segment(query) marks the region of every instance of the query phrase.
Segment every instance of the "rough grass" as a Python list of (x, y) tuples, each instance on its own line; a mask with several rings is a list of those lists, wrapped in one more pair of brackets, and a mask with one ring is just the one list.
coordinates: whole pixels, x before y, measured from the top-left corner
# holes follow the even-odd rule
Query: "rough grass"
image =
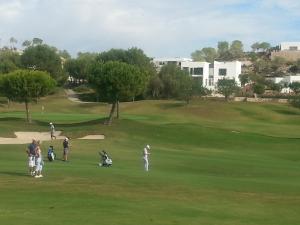
[[(26, 165), (25, 145), (0, 145), (0, 220), (2, 225), (53, 224), (59, 225), (94, 224), (156, 224), (167, 225), (171, 224), (208, 225), (218, 224), (231, 225), (298, 225), (300, 221), (300, 152), (299, 147), (300, 121), (299, 110), (283, 105), (274, 104), (228, 103), (197, 100), (188, 105), (171, 101), (146, 101), (121, 104), (121, 119), (108, 127), (101, 124), (110, 107), (105, 104), (86, 105), (69, 102), (62, 93), (42, 100), (31, 108), (33, 123), (29, 125), (24, 122), (23, 106), (13, 103), (9, 109), (4, 104), (0, 109), (1, 125), (0, 136), (12, 136), (15, 130), (48, 131), (48, 121), (54, 122), (58, 130), (62, 130), (64, 134), (72, 137), (71, 144), (70, 163), (65, 163), (59, 160), (52, 163), (46, 162), (44, 172), (45, 178), (35, 179), (27, 176)], [(142, 168), (141, 151), (145, 144), (151, 144), (151, 169), (149, 173), (145, 173)], [(99, 168), (97, 164), (99, 160), (97, 152), (102, 149), (106, 149), (112, 157), (114, 165), (110, 168)], [(57, 140), (42, 143), (43, 154), (51, 143), (60, 159), (63, 144)], [(75, 138), (90, 134), (101, 134), (106, 136), (106, 140), (76, 140)], [(43, 103), (48, 115), (42, 115), (39, 111)]]

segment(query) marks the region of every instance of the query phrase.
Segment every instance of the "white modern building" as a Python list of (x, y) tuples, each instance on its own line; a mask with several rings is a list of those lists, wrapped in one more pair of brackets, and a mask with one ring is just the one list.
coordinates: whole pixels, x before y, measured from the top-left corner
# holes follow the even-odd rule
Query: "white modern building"
[(289, 61), (295, 61), (300, 59), (300, 42), (283, 42), (279, 44), (279, 49), (271, 52), (271, 58), (272, 60), (276, 58), (276, 57), (280, 57), (285, 59)]
[[(268, 79), (273, 81), (273, 82), (278, 84), (279, 83), (288, 85), (295, 82), (299, 82), (300, 84), (300, 75), (291, 75), (287, 76), (281, 77), (276, 77), (268, 78)], [(286, 87), (281, 90), (281, 93), (290, 93), (293, 91), (288, 87)]]
[(210, 79), (209, 78), (210, 70), (210, 63), (204, 62), (182, 62), (181, 65), (181, 69), (186, 71), (190, 74), (189, 75), (193, 77), (194, 79), (199, 81), (199, 84), (203, 85), (205, 83), (202, 81)]
[(170, 58), (154, 58), (152, 62), (153, 62), (155, 66), (158, 71), (160, 70), (162, 66), (170, 64), (174, 64), (180, 67), (183, 62), (192, 62), (193, 60), (189, 58), (185, 58), (173, 57), (174, 58), (168, 57)]
[(288, 75), (290, 76), (278, 77), (272, 77), (268, 79), (271, 80), (275, 83), (283, 83), (290, 84), (294, 82), (300, 82), (300, 75)]
[(282, 42), (280, 45), (280, 50), (283, 51), (300, 51), (300, 42)]
[(203, 87), (207, 88), (211, 90), (215, 90), (216, 88), (217, 83), (219, 79), (234, 79), (238, 86), (242, 85), (240, 83), (239, 76), (241, 73), (241, 69), (242, 65), (240, 61), (224, 62), (213, 61), (215, 62), (213, 63), (201, 62), (182, 62), (180, 67), (184, 70), (188, 71), (190, 75), (196, 79), (199, 79), (199, 82), (202, 83)]

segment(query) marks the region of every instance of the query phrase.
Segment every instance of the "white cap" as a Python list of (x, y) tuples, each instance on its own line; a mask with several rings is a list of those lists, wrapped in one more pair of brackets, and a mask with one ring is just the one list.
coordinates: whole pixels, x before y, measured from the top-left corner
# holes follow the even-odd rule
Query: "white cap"
[(48, 124), (52, 125), (52, 122), (51, 122)]
[(68, 141), (69, 140), (66, 136), (65, 140)]
[(148, 145), (145, 146), (147, 147), (145, 148), (150, 149), (150, 146)]

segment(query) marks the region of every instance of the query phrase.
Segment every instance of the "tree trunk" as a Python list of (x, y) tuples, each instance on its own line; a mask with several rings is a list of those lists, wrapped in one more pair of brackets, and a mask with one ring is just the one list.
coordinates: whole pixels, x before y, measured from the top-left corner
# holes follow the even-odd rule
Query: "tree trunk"
[(106, 125), (111, 125), (113, 120), (113, 116), (115, 112), (116, 104), (117, 106), (117, 101), (114, 101), (112, 104), (112, 106), (109, 116), (108, 120), (106, 121)]
[(26, 113), (27, 118), (27, 122), (29, 123), (33, 122), (31, 120), (29, 109), (28, 103), (29, 102), (25, 101)]
[(117, 101), (117, 119), (119, 119), (119, 101)]
[(10, 100), (11, 99), (7, 98), (7, 105), (9, 109), (10, 107)]

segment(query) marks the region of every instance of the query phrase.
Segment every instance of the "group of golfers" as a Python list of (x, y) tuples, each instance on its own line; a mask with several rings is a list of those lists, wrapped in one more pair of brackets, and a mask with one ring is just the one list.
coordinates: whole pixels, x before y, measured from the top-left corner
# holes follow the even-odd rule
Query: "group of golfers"
[(36, 178), (40, 178), (43, 177), (42, 172), (43, 166), (44, 164), (40, 146), (40, 141), (35, 140), (33, 139), (31, 144), (29, 144), (27, 151), (26, 151), (28, 155), (28, 161), (29, 171), (30, 175)]
[[(29, 172), (30, 175), (36, 178), (40, 178), (43, 177), (42, 172), (44, 163), (41, 149), (40, 145), (40, 141), (38, 140), (33, 139), (31, 143), (28, 146), (26, 152), (28, 156), (28, 160)], [(63, 141), (63, 161), (67, 161), (68, 159), (69, 145), (69, 138), (66, 137)], [(55, 155), (53, 146), (51, 145), (48, 150), (48, 154), (47, 156), (49, 161), (54, 161), (56, 155)], [(56, 139), (55, 133), (55, 129), (53, 124), (51, 121), (50, 126), (50, 128), (51, 140), (55, 138)]]
[[(38, 140), (33, 139), (31, 144), (29, 144), (26, 152), (28, 156), (28, 161), (29, 171), (30, 175), (36, 178), (39, 178), (43, 177), (42, 172), (44, 163), (42, 155), (42, 153), (40, 145), (40, 141)], [(142, 157), (144, 165), (144, 169), (145, 171), (149, 171), (149, 163), (150, 147), (151, 146), (147, 145), (143, 148)], [(69, 145), (69, 138), (66, 137), (63, 141), (62, 146), (63, 144), (63, 158), (62, 160), (66, 162), (68, 161)], [(53, 146), (51, 145), (48, 150), (48, 160), (53, 162), (56, 156), (54, 152)], [(50, 124), (49, 123), (50, 127), (51, 140), (56, 139), (55, 132), (55, 128), (52, 122)]]

